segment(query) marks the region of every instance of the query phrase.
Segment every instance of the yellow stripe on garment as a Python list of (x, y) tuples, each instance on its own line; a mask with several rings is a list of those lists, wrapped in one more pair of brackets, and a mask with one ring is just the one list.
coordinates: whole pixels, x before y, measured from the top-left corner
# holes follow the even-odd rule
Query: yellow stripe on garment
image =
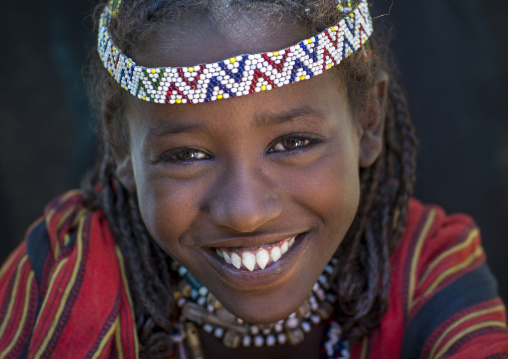
[[(133, 304), (126, 275), (125, 270), (123, 256), (120, 249), (118, 245), (115, 245), (115, 250), (116, 254), (119, 264), (121, 275), (122, 280), (125, 291), (126, 296), (128, 300), (131, 312), (131, 316), (134, 324), (135, 323), (135, 317)], [(139, 358), (139, 347), (137, 333), (134, 325), (132, 327), (133, 331), (134, 347), (135, 358)]]
[(119, 317), (117, 317), (114, 322), (113, 324), (108, 330), (98, 347), (96, 351), (92, 357), (92, 359), (95, 359), (100, 357), (105, 347), (109, 341), (111, 337), (115, 332), (116, 328), (118, 327), (119, 321)]
[(425, 296), (429, 294), (435, 290), (446, 278), (455, 273), (465, 268), (471, 264), (475, 260), (483, 254), (483, 251), (482, 247), (478, 247), (468, 259), (454, 266), (449, 268), (445, 271), (441, 273), (425, 292), (424, 295)]
[(366, 335), (363, 339), (362, 343), (361, 358), (362, 359), (367, 359), (368, 351), (368, 345), (369, 337), (367, 336)]
[(20, 285), (20, 279), (21, 273), (25, 263), (28, 259), (28, 255), (24, 255), (18, 265), (14, 281), (14, 285), (6, 312), (6, 316), (3, 319), (3, 321), (0, 326), (0, 338), (2, 338), (5, 332), (6, 327), (9, 322), (10, 318), (13, 313), (13, 308), (17, 298), (19, 283)]
[(57, 232), (58, 232), (63, 224), (75, 210), (76, 209), (76, 205), (73, 205), (67, 209), (62, 215), (58, 221), (57, 226)]
[(416, 279), (416, 272), (419, 258), (422, 247), (429, 230), (434, 220), (436, 214), (435, 210), (430, 210), (429, 214), (425, 224), (421, 232), (416, 245), (412, 260), (410, 272), (408, 295), (407, 312), (409, 312), (412, 307), (415, 288)]
[(22, 316), (17, 326), (16, 332), (14, 336), (11, 340), (9, 344), (0, 354), (0, 358), (5, 358), (7, 355), (17, 343), (18, 340), (24, 328), (25, 322), (27, 317), (30, 300), (30, 290), (33, 282), (34, 276), (34, 272), (30, 270), (25, 288), (25, 300), (24, 302)]
[(59, 255), (60, 251), (60, 244), (58, 240), (55, 240), (55, 245), (53, 249), (53, 257), (55, 261), (56, 261)]
[(73, 190), (71, 190), (66, 193), (61, 197), (60, 201), (61, 203), (66, 201), (67, 200), (71, 197), (75, 195), (81, 194), (82, 192), (81, 190), (77, 189)]
[(500, 310), (505, 310), (504, 305), (500, 305), (495, 307), (489, 308), (468, 314), (456, 322), (451, 326), (444, 331), (435, 343), (431, 351), (429, 358), (434, 358), (434, 355), (441, 343), (451, 331), (452, 331), (463, 323), (469, 320), (485, 314), (486, 314)]
[[(78, 194), (81, 194), (81, 190), (71, 190), (66, 193), (59, 199), (59, 203), (62, 203), (69, 199), (71, 197)], [(46, 217), (45, 221), (49, 226), (49, 222), (50, 224), (52, 218), (58, 209), (54, 208), (50, 210), (50, 211)]]
[[(51, 293), (54, 288), (55, 284), (55, 280), (59, 275), (62, 270), (62, 269), (67, 262), (69, 258), (65, 258), (59, 263), (55, 269), (55, 270), (48, 287), (47, 293)], [(37, 326), (40, 321), (42, 320), (41, 318), (44, 311), (44, 309), (48, 304), (50, 297), (49, 295), (45, 296), (45, 297), (38, 315), (35, 326)]]
[(506, 323), (499, 321), (494, 320), (492, 321), (487, 321), (479, 323), (473, 326), (467, 328), (453, 337), (440, 351), (434, 358), (439, 358), (444, 355), (455, 342), (461, 338), (477, 330), (489, 327), (499, 327), (506, 328)]
[(63, 243), (64, 247), (66, 247), (69, 243), (71, 239), (71, 236), (67, 233), (64, 234)]
[[(54, 333), (59, 321), (61, 315), (67, 303), (68, 298), (73, 287), (81, 265), (82, 255), (82, 235), (84, 222), (84, 218), (79, 225), (76, 243), (76, 258), (70, 279), (65, 288), (56, 313), (53, 317), (50, 327), (46, 334), (44, 339), (35, 356), (37, 358), (43, 355), (46, 348)], [(57, 268), (57, 273), (53, 276), (47, 293), (52, 293), (55, 280), (58, 276), (59, 271), (63, 263), (60, 263)], [(42, 308), (45, 308), (47, 304), (45, 299), (45, 301)], [(46, 299), (50, 298), (46, 295)]]
[(434, 260), (431, 263), (428, 267), (425, 273), (421, 278), (420, 283), (423, 283), (427, 277), (437, 264), (439, 264), (443, 259), (464, 249), (470, 246), (474, 239), (479, 236), (480, 233), (478, 228), (474, 228), (469, 234), (466, 240), (455, 246), (447, 250), (440, 255)]
[(121, 324), (116, 328), (115, 337), (116, 348), (117, 352), (117, 356), (119, 359), (123, 359), (124, 357), (122, 341), (121, 334)]
[(71, 224), (71, 228), (75, 228), (79, 223), (79, 222), (82, 218), (82, 217), (86, 215), (89, 211), (87, 208), (83, 208), (79, 210), (74, 219), (72, 223)]
[(56, 212), (56, 208), (52, 208), (54, 209), (51, 209), (47, 216), (46, 215), (45, 222), (47, 227), (49, 228), (49, 225), (51, 221), (53, 216), (54, 216)]

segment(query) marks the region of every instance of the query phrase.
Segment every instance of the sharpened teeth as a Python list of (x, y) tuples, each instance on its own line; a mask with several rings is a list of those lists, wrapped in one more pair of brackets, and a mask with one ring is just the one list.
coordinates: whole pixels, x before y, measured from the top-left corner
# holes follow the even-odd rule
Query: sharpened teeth
[(265, 269), (269, 264), (277, 262), (291, 247), (295, 242), (295, 237), (291, 237), (278, 242), (261, 246), (258, 248), (244, 248), (240, 247), (228, 248), (216, 248), (217, 255), (227, 263), (232, 265), (239, 270), (242, 266), (250, 271)]
[(267, 264), (270, 259), (268, 252), (264, 249), (261, 249), (256, 255), (256, 261), (260, 268), (263, 269), (265, 268)]
[(281, 258), (281, 251), (279, 247), (274, 247), (271, 251), (270, 256), (273, 261), (276, 262)]
[(223, 257), (225, 261), (229, 264), (232, 264), (231, 258), (227, 252), (225, 251), (221, 252), (223, 253)]
[(283, 243), (280, 250), (281, 250), (281, 254), (282, 254), (286, 253), (289, 247), (289, 245), (286, 241), (285, 243)]
[(243, 264), (248, 270), (253, 271), (256, 264), (256, 256), (250, 252), (244, 252), (242, 255), (242, 262)]
[(240, 269), (242, 262), (241, 258), (240, 257), (237, 253), (233, 253), (231, 256), (231, 261), (234, 266), (239, 269)]

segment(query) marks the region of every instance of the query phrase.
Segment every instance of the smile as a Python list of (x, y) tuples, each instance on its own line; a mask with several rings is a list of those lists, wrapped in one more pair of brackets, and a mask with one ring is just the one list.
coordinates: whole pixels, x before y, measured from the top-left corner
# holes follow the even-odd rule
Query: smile
[(283, 257), (295, 242), (295, 237), (289, 237), (278, 242), (260, 246), (247, 248), (245, 247), (232, 247), (216, 248), (217, 255), (224, 260), (227, 264), (232, 265), (238, 269), (243, 267), (251, 271), (264, 269), (271, 264), (276, 262)]

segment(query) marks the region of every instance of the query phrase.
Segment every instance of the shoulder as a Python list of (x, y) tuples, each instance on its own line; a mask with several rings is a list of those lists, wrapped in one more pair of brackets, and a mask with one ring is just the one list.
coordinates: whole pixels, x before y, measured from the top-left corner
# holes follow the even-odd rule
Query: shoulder
[[(101, 212), (90, 211), (84, 207), (79, 191), (72, 191), (53, 200), (46, 208), (43, 217), (33, 225), (27, 233), (26, 239), (12, 255), (2, 269), (0, 281), (0, 300), (3, 306), (0, 312), (0, 357), (35, 356), (67, 356), (70, 347), (74, 357), (84, 357), (91, 353), (100, 354), (100, 350), (112, 350), (112, 339), (120, 317), (124, 320), (122, 329), (129, 333), (129, 338), (135, 338), (133, 319), (121, 254), (109, 230), (107, 222)], [(82, 338), (76, 343), (75, 337)], [(10, 312), (10, 307), (17, 309)]]
[(425, 206), (415, 200), (411, 200), (407, 229), (400, 245), (391, 258), (394, 274), (392, 278), (401, 282), (397, 283), (403, 287), (405, 293), (403, 306), (408, 320), (412, 318), (425, 303), (450, 285), (455, 284), (452, 288), (459, 291), (468, 290), (479, 276), (489, 288), (485, 297), (496, 294), (496, 283), (485, 265), (486, 256), (481, 246), (480, 232), (476, 224), (469, 216), (462, 214), (447, 215), (442, 208), (433, 205)]
[(393, 343), (379, 351), (385, 354), (371, 357), (436, 358), (444, 355), (463, 358), (485, 358), (491, 355), (501, 355), (500, 358), (508, 357), (508, 332), (506, 328), (506, 310), (497, 293), (497, 284), (486, 264), (486, 257), (481, 244), (480, 232), (476, 224), (469, 216), (462, 214), (447, 215), (443, 209), (434, 205), (423, 205), (415, 199), (411, 200), (406, 232), (391, 259), (392, 269), (389, 298), (390, 302), (388, 310), (379, 329), (370, 341), (370, 346), (378, 346), (383, 341)]

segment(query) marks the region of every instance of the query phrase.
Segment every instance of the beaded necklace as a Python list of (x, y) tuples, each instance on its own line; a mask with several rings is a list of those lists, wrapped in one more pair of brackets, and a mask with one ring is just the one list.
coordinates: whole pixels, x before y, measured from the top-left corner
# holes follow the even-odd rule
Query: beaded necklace
[(329, 277), (337, 263), (337, 259), (333, 257), (313, 287), (310, 295), (300, 307), (287, 318), (272, 324), (250, 324), (235, 316), (225, 308), (208, 289), (199, 282), (187, 269), (174, 261), (172, 265), (173, 270), (178, 273), (177, 283), (175, 287), (174, 297), (180, 311), (178, 327), (174, 340), (180, 343), (182, 352), (184, 338), (193, 359), (203, 358), (203, 356), (196, 325), (200, 327), (206, 332), (214, 336), (228, 348), (273, 346), (287, 344), (298, 345), (303, 341), (305, 334), (310, 332), (314, 326), (325, 320), (329, 322), (322, 343), (321, 358), (328, 358), (343, 359), (349, 358), (349, 343), (341, 338), (341, 326), (330, 318), (334, 310), (333, 305), (336, 301), (336, 296), (329, 291)]

